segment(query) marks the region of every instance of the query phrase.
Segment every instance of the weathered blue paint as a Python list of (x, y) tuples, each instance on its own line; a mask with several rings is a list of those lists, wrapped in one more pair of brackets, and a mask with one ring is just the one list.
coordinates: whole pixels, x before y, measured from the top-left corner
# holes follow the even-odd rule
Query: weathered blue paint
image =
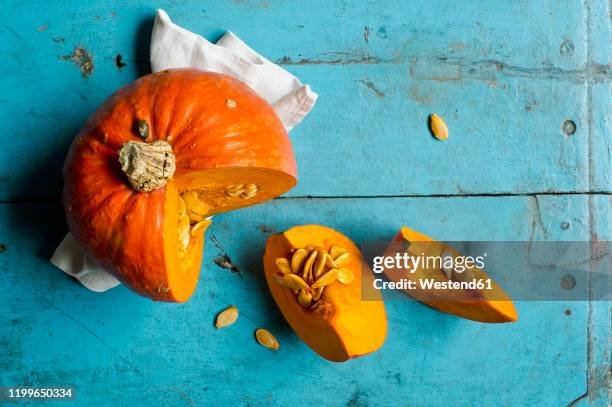
[[(0, 312), (0, 385), (76, 385), (79, 405), (166, 404), (170, 405), (323, 403), (335, 405), (565, 405), (575, 400), (580, 405), (607, 405), (610, 358), (610, 303), (598, 302), (518, 302), (520, 321), (513, 325), (489, 326), (460, 320), (409, 301), (387, 303), (390, 327), (388, 343), (376, 354), (340, 365), (319, 360), (290, 330), (273, 304), (260, 273), (265, 237), (294, 225), (313, 222), (338, 228), (356, 241), (389, 239), (403, 223), (445, 240), (567, 240), (610, 239), (610, 227), (610, 103), (610, 4), (603, 0), (576, 2), (540, 1), (454, 2), (438, 1), (324, 1), (297, 2), (265, 0), (182, 2), (162, 1), (153, 6), (144, 1), (39, 1), (4, 3), (0, 12), (0, 71), (4, 91), (0, 97), (0, 242), (7, 247), (0, 255), (0, 285), (4, 287)], [(155, 7), (164, 7), (177, 22), (212, 39), (230, 28), (267, 57), (283, 64), (322, 95), (314, 111), (292, 134), (300, 167), (300, 185), (286, 197), (259, 207), (217, 217), (209, 230), (200, 286), (192, 301), (182, 305), (155, 304), (135, 296), (122, 287), (103, 294), (91, 294), (50, 265), (47, 260), (66, 229), (57, 199), (61, 188), (61, 164), (70, 141), (90, 112), (117, 88), (148, 72), (148, 39)], [(425, 122), (432, 111), (446, 117), (452, 137), (440, 143), (429, 136)], [(236, 304), (242, 313), (237, 325), (219, 332), (212, 325), (214, 314), (229, 304)], [(270, 353), (253, 342), (253, 330), (261, 325), (270, 328), (281, 340), (281, 352)], [(94, 73), (84, 78), (74, 62), (63, 59), (79, 45), (93, 55)], [(238, 275), (217, 267), (212, 259), (226, 252), (242, 271)], [(562, 132), (562, 122), (572, 119), (578, 130), (569, 137)], [(115, 65), (119, 53), (127, 67)], [(473, 196), (508, 194), (519, 196)]]

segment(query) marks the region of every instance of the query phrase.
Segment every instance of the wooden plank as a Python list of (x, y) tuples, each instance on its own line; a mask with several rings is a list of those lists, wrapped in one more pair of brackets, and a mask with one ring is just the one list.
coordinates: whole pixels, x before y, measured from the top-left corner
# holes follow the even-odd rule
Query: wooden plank
[[(183, 305), (156, 304), (138, 297), (121, 287), (102, 294), (90, 293), (48, 263), (49, 254), (63, 233), (60, 207), (38, 204), (0, 205), (0, 240), (6, 247), (1, 259), (0, 285), (8, 287), (3, 296), (4, 323), (0, 324), (0, 343), (4, 351), (0, 373), (0, 384), (74, 384), (81, 405), (156, 403), (185, 405), (219, 403), (262, 405), (295, 403), (391, 405), (399, 401), (414, 405), (564, 405), (579, 397), (587, 388), (589, 343), (595, 343), (601, 357), (609, 334), (608, 313), (589, 313), (588, 302), (518, 302), (519, 323), (499, 326), (484, 325), (454, 318), (410, 301), (388, 301), (389, 335), (385, 347), (375, 354), (340, 365), (322, 361), (300, 342), (283, 320), (267, 291), (260, 267), (264, 244), (270, 232), (313, 221), (340, 229), (356, 241), (390, 238), (403, 223), (442, 239), (539, 240), (545, 235), (550, 240), (583, 240), (589, 236), (589, 196), (572, 196), (381, 199), (287, 199), (217, 217), (209, 230), (201, 281), (193, 300)], [(281, 341), (281, 351), (274, 354), (254, 343), (253, 330), (261, 325), (270, 328)], [(236, 326), (218, 332), (213, 326), (214, 314), (232, 303), (242, 312)], [(228, 254), (241, 271), (237, 274), (217, 267), (212, 260), (221, 254)], [(587, 326), (598, 327), (591, 331), (592, 338), (587, 337)], [(597, 359), (598, 372), (606, 361)], [(570, 228), (561, 228), (561, 222), (570, 222)], [(211, 242), (213, 235), (222, 248)]]
[[(406, 12), (400, 0), (371, 3), (321, 2), (305, 6), (288, 2), (266, 1), (215, 2), (211, 4), (160, 2), (177, 22), (212, 38), (231, 28), (270, 59), (277, 60), (311, 84), (322, 96), (311, 116), (293, 134), (302, 180), (291, 196), (357, 196), (558, 192), (579, 191), (610, 191), (609, 164), (610, 101), (609, 43), (600, 41), (607, 26), (598, 19), (590, 48), (588, 34), (589, 11), (576, 2), (559, 8), (554, 1), (507, 1), (488, 6), (472, 2), (455, 11), (439, 0)], [(0, 68), (6, 90), (0, 98), (0, 134), (7, 159), (0, 162), (0, 201), (58, 196), (61, 186), (61, 165), (69, 143), (88, 115), (115, 89), (147, 71), (148, 38), (154, 9), (143, 2), (91, 4), (67, 1), (50, 6), (37, 1), (8, 4), (3, 11), (0, 33), (5, 45), (0, 51), (4, 63)], [(452, 138), (446, 143), (437, 142), (429, 136), (425, 120), (431, 111), (443, 115), (448, 121)], [(77, 45), (90, 51), (94, 61), (94, 72), (84, 79), (77, 64), (61, 58), (71, 55)], [(561, 130), (564, 120), (573, 120), (578, 128), (574, 136), (565, 136)], [(115, 63), (119, 53), (127, 66), (120, 68)], [(589, 83), (600, 83), (599, 90), (591, 89)]]

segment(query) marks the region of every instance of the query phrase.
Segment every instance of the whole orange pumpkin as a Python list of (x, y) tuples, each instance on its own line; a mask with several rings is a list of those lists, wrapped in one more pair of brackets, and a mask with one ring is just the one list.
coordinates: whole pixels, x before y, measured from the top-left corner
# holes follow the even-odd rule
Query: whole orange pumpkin
[(64, 166), (65, 181), (63, 199), (69, 228), (89, 256), (111, 271), (118, 279), (135, 292), (155, 300), (178, 302), (186, 301), (194, 291), (200, 271), (205, 230), (212, 215), (263, 202), (286, 192), (296, 184), (297, 171), (292, 146), (283, 125), (271, 106), (244, 84), (230, 76), (191, 69), (176, 69), (145, 76), (116, 92), (92, 115), (73, 142)]

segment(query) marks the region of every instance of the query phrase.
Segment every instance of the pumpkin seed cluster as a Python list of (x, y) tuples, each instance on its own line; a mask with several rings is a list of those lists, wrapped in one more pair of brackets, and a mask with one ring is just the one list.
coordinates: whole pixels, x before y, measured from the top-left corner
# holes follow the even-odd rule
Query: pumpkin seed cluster
[(190, 237), (195, 237), (201, 230), (206, 228), (213, 220), (205, 217), (209, 211), (209, 206), (199, 198), (197, 191), (188, 191), (179, 197), (177, 209), (178, 213), (178, 234), (179, 250), (184, 253), (187, 249), (190, 241)]
[(276, 264), (280, 273), (273, 276), (275, 283), (293, 290), (300, 305), (307, 308), (313, 308), (321, 298), (326, 287), (337, 281), (342, 284), (350, 284), (354, 278), (353, 272), (345, 267), (349, 259), (349, 254), (345, 249), (335, 245), (328, 251), (320, 247), (309, 246), (294, 250), (288, 258), (281, 257), (276, 259)]
[(229, 186), (226, 190), (226, 194), (231, 197), (240, 197), (244, 199), (250, 199), (256, 196), (259, 188), (257, 184), (250, 183), (252, 184), (238, 184)]

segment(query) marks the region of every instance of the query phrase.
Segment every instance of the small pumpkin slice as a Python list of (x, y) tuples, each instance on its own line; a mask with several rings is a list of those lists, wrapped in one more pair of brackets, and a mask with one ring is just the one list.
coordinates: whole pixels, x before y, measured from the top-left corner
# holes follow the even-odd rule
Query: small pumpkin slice
[[(385, 340), (387, 332), (387, 319), (380, 292), (376, 292), (376, 297), (364, 302), (361, 298), (362, 278), (364, 284), (372, 284), (374, 277), (362, 260), (361, 253), (352, 241), (342, 234), (328, 227), (317, 225), (305, 225), (294, 227), (282, 233), (273, 235), (267, 241), (264, 259), (264, 268), (266, 279), (272, 295), (286, 320), (300, 338), (319, 355), (328, 360), (339, 362), (371, 353), (380, 348)], [(300, 284), (304, 283), (308, 286), (295, 293), (290, 284), (283, 284), (283, 280), (288, 278), (286, 273), (282, 278), (276, 262), (280, 258), (289, 258), (301, 248), (310, 252), (317, 251), (322, 260), (317, 267), (327, 267), (320, 273), (319, 280), (326, 276), (326, 281), (318, 280), (311, 272)], [(344, 249), (348, 255), (343, 262), (344, 273), (352, 274), (352, 281), (344, 280), (344, 284), (335, 280), (338, 270), (331, 271), (324, 261), (334, 246)], [(297, 278), (302, 270), (293, 270)], [(335, 255), (340, 249), (334, 249)]]
[[(498, 284), (491, 280), (492, 290), (427, 290), (420, 287), (418, 279), (433, 279), (440, 282), (446, 282), (450, 279), (456, 281), (461, 281), (476, 278), (485, 280), (489, 278), (483, 270), (473, 269), (457, 274), (447, 268), (436, 270), (418, 268), (414, 274), (405, 269), (385, 269), (385, 275), (392, 281), (398, 282), (403, 279), (415, 281), (417, 288), (403, 291), (407, 294), (429, 306), (443, 312), (467, 319), (487, 323), (498, 323), (513, 322), (518, 320), (518, 314), (510, 298)], [(418, 256), (422, 254), (426, 256), (454, 256), (461, 256), (458, 252), (446, 244), (435, 240), (425, 235), (406, 227), (402, 227), (387, 251), (386, 255), (395, 255), (400, 242), (403, 248), (407, 246), (408, 255)]]

